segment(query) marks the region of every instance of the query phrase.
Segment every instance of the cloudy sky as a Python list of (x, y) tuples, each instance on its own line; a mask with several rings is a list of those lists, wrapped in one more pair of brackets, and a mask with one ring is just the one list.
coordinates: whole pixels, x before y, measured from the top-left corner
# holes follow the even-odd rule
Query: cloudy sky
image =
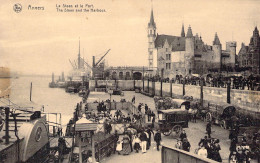
[[(140, 66), (147, 65), (148, 52), (147, 26), (150, 16), (151, 6), (151, 0), (47, 0), (18, 0), (23, 7), (23, 11), (19, 13), (13, 12), (13, 7), (16, 1), (10, 0), (1, 1), (0, 8), (0, 66), (9, 66), (11, 70), (25, 73), (44, 74), (67, 72), (72, 68), (68, 59), (75, 60), (78, 53), (78, 41), (80, 36), (81, 44), (81, 53), (89, 64), (94, 54), (98, 58), (109, 49), (112, 49), (106, 57), (109, 66), (123, 66), (127, 65), (136, 66)], [(238, 42), (237, 53), (239, 50), (242, 42), (248, 43), (255, 25), (260, 24), (260, 2), (257, 0), (220, 0), (216, 1), (202, 0), (153, 0), (153, 7), (157, 31), (160, 34), (180, 35), (182, 22), (184, 23), (186, 32), (189, 24), (191, 26), (194, 34), (198, 33), (206, 43), (211, 45), (214, 37), (216, 31), (225, 49), (225, 42), (233, 40)], [(95, 8), (106, 9), (105, 13), (79, 13), (57, 12), (56, 6), (66, 4), (70, 5), (81, 4), (93, 4)], [(35, 6), (44, 6), (44, 11), (28, 10), (28, 5)]]

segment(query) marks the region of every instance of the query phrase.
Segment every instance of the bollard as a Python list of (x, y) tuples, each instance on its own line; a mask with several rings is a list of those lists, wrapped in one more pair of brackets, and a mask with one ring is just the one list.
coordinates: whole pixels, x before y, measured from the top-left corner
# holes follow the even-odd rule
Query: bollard
[(170, 80), (170, 97), (172, 97), (172, 80)]
[(203, 97), (204, 99), (203, 94), (203, 86), (204, 82), (203, 84), (203, 78), (201, 78), (200, 87), (201, 88), (200, 97), (201, 109), (203, 106)]
[(186, 81), (184, 77), (183, 84), (183, 96), (185, 96), (185, 83)]
[(161, 83), (160, 94), (161, 98), (163, 96), (162, 93), (162, 87), (163, 83), (161, 78)]
[(149, 93), (149, 78), (148, 80), (148, 95)]
[(230, 94), (231, 84), (230, 80), (228, 80), (227, 85), (227, 103), (231, 104), (230, 103)]
[(5, 136), (4, 134), (3, 139), (5, 139), (5, 144), (9, 144), (9, 137), (10, 139), (9, 130), (9, 119), (10, 109), (11, 108), (7, 107), (5, 109), (6, 120), (5, 118)]
[(55, 127), (55, 126), (53, 126), (53, 135), (55, 138), (55, 132), (56, 134)]

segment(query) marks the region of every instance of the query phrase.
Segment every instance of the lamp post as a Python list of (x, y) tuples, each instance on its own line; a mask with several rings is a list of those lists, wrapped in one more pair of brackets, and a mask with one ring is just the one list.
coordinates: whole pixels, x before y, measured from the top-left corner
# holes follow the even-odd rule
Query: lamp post
[(230, 103), (230, 95), (231, 83), (230, 79), (228, 79), (227, 84), (227, 103), (231, 104)]

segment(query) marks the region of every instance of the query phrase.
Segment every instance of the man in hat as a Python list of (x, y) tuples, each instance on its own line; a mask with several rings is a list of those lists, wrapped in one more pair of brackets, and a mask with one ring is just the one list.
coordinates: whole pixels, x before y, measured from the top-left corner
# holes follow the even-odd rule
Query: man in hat
[(208, 122), (206, 127), (207, 135), (208, 133), (208, 138), (211, 138), (211, 122)]
[(183, 141), (182, 146), (183, 150), (187, 151), (188, 153), (190, 150), (190, 148), (191, 146), (187, 138), (184, 138)]
[(157, 131), (154, 136), (154, 140), (156, 143), (157, 147), (157, 151), (161, 150), (159, 149), (160, 143), (160, 142), (162, 139), (161, 140), (161, 135), (160, 130), (157, 130)]

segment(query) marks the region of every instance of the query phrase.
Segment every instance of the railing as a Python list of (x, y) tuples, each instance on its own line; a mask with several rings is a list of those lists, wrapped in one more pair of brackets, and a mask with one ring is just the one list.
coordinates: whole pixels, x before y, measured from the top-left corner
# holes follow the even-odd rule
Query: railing
[(99, 163), (105, 156), (108, 156), (113, 153), (115, 153), (117, 141), (116, 137), (113, 135), (111, 135), (111, 136), (104, 140), (95, 144), (95, 153), (96, 159)]
[(161, 161), (163, 163), (182, 163), (186, 162), (199, 163), (217, 163), (216, 161), (206, 158), (199, 157), (199, 155), (198, 155), (175, 148), (165, 147), (167, 146), (162, 146)]
[(62, 132), (61, 117), (61, 113), (41, 113), (46, 116), (46, 121), (49, 133), (49, 136), (53, 136), (53, 137), (57, 136), (61, 136)]

